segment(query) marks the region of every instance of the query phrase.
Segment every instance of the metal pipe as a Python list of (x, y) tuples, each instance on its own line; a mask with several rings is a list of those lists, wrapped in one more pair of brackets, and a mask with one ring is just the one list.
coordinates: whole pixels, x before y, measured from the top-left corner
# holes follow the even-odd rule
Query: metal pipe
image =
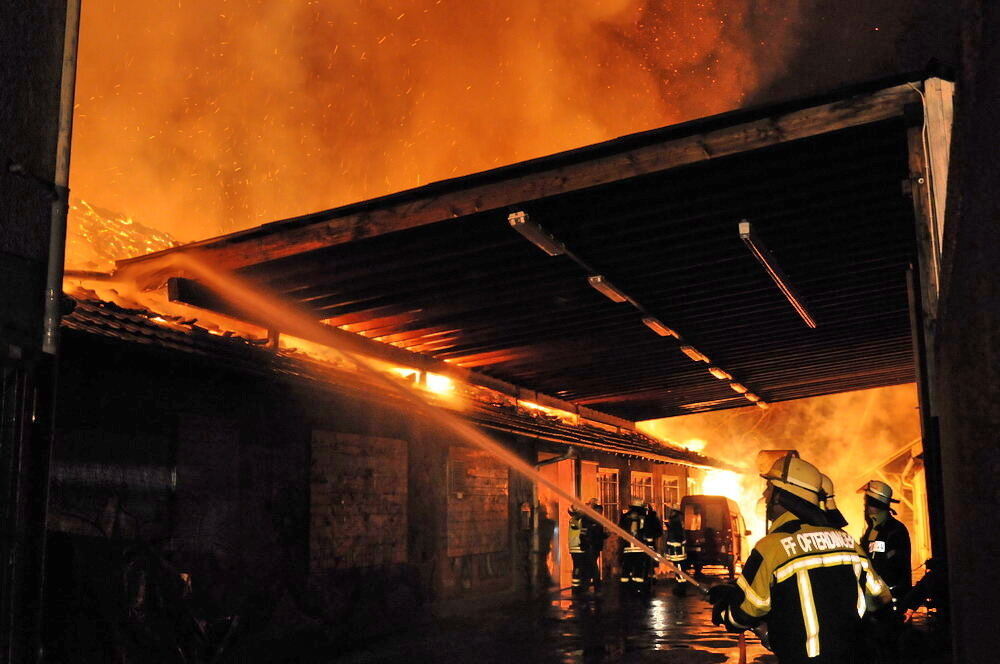
[(49, 249), (45, 296), (42, 348), (44, 353), (55, 355), (58, 348), (63, 273), (65, 258), (66, 225), (69, 197), (69, 173), (80, 18), (80, 0), (67, 0), (62, 69), (56, 159), (53, 183), (54, 195), (51, 207)]

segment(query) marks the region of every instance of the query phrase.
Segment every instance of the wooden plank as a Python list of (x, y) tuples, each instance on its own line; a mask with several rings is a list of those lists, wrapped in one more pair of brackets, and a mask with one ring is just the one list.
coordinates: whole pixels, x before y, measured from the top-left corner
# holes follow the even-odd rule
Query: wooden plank
[(930, 186), (933, 197), (934, 233), (935, 248), (939, 261), (943, 250), (942, 243), (946, 208), (947, 188), (953, 116), (954, 83), (937, 78), (931, 78), (924, 82), (924, 126)]
[(417, 197), (401, 203), (379, 206), (377, 200), (359, 211), (357, 205), (310, 215), (187, 245), (181, 248), (118, 262), (120, 269), (135, 263), (148, 263), (177, 251), (202, 251), (216, 267), (234, 269), (339, 244), (461, 217), (642, 175), (653, 173), (825, 133), (876, 122), (901, 115), (903, 106), (917, 98), (917, 90), (909, 85), (900, 85), (870, 93), (858, 95), (831, 103), (644, 146), (612, 155), (435, 195), (419, 196), (419, 189), (413, 192)]

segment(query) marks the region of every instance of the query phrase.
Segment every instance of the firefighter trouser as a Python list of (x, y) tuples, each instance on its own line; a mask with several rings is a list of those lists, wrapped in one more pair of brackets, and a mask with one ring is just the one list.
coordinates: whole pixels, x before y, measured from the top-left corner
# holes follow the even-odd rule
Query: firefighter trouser
[(648, 577), (648, 571), (650, 567), (647, 554), (643, 552), (625, 552), (622, 556), (622, 568), (620, 580), (624, 583), (635, 583), (640, 584), (645, 583)]
[(598, 580), (598, 572), (596, 562), (596, 554), (588, 552), (571, 552), (573, 564), (572, 581), (572, 587), (586, 589), (593, 583), (596, 587)]
[[(666, 555), (667, 559), (674, 563), (679, 570), (683, 561), (687, 559), (683, 541), (674, 541), (668, 540), (666, 543)], [(683, 583), (685, 580), (682, 575), (674, 573), (678, 583)]]

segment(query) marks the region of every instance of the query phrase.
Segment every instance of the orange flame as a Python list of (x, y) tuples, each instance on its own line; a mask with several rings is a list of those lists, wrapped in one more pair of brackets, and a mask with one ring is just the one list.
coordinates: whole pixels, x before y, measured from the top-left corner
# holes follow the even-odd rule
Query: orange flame
[(796, 8), (764, 9), (749, 0), (707, 0), (702, 2), (525, 0), (514, 3), (470, 3), (457, 0), (395, 0), (390, 3), (349, 3), (333, 0), (298, 3), (207, 0), (193, 7), (177, 3), (126, 3), (98, 0), (84, 3), (71, 179), (74, 192), (188, 241), (350, 202), (740, 107), (749, 94), (773, 81), (794, 49), (801, 22)]
[[(862, 500), (855, 490), (870, 478), (863, 474), (873, 471), (872, 465), (913, 443), (920, 435), (914, 385), (902, 385), (772, 404), (769, 411), (747, 408), (653, 420), (638, 424), (641, 430), (661, 438), (679, 440), (698, 438), (707, 441), (704, 454), (750, 469), (742, 478), (739, 496), (723, 493), (739, 502), (747, 520), (752, 520), (757, 513), (756, 504), (764, 487), (754, 467), (757, 452), (763, 449), (797, 449), (802, 457), (830, 476), (836, 486), (836, 504), (850, 523), (847, 530), (857, 538), (863, 533)], [(751, 527), (756, 537), (764, 531)]]

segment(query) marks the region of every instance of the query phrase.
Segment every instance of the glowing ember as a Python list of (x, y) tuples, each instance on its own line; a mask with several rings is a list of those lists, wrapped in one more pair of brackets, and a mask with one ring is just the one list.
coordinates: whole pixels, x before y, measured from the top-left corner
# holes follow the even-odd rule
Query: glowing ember
[(70, 204), (67, 221), (67, 269), (110, 271), (115, 260), (142, 255), (176, 246), (178, 242), (168, 234), (139, 223), (127, 216), (94, 206), (83, 200), (76, 200)]

